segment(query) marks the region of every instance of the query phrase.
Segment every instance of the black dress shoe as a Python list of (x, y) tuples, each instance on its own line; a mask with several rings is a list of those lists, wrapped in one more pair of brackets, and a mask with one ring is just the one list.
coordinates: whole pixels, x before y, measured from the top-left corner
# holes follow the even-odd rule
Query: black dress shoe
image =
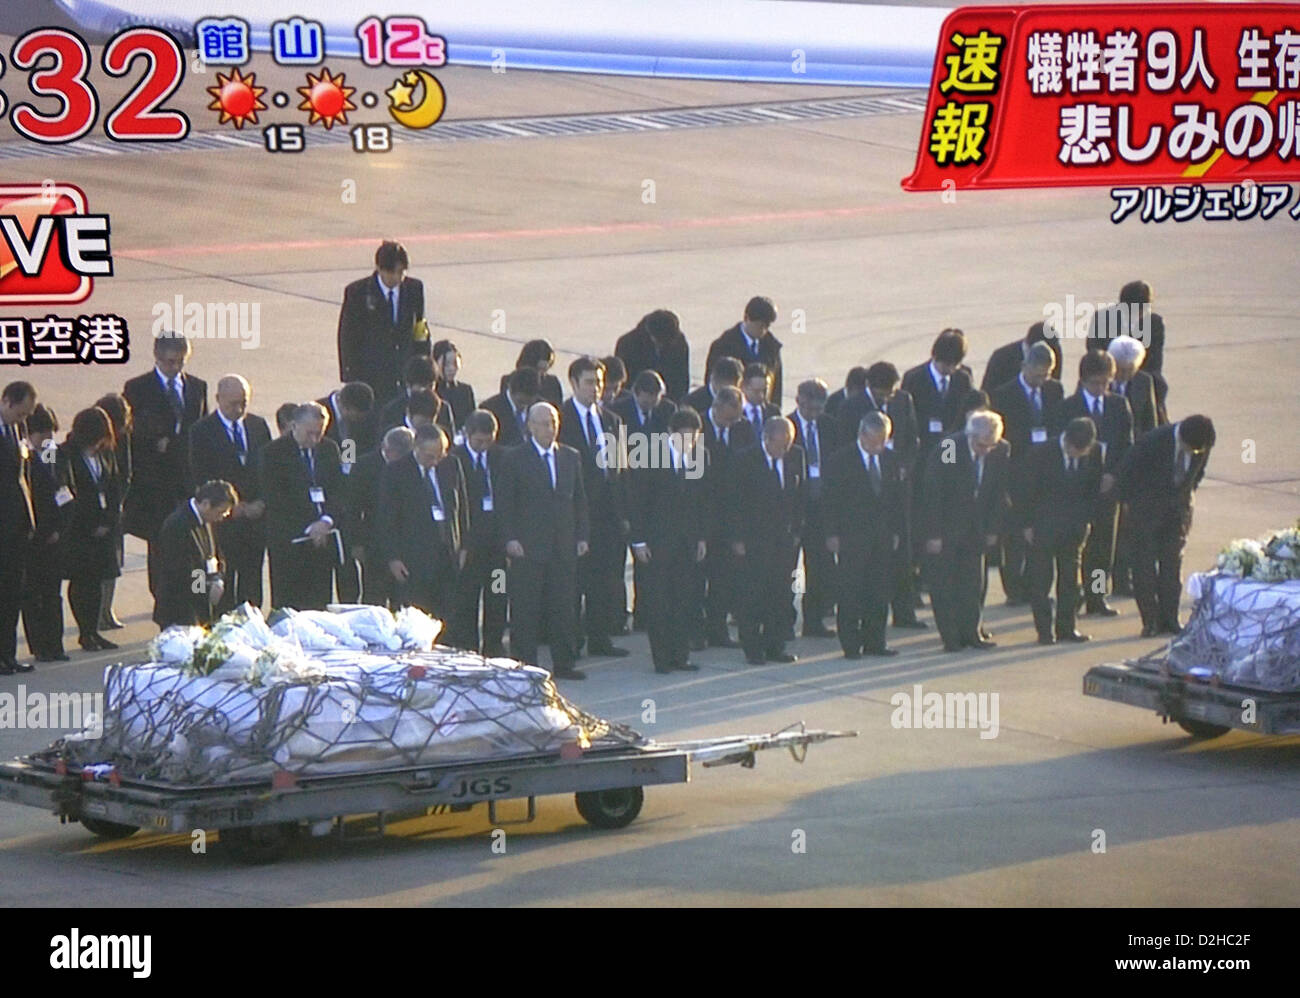
[(1120, 615), (1120, 611), (1103, 602), (1088, 605), (1086, 609), (1086, 614), (1090, 616), (1113, 617)]
[(1055, 644), (1057, 640), (1053, 635), (1047, 634), (1040, 634), (1037, 638), (1037, 643), (1040, 645), (1050, 646)]
[(1167, 623), (1162, 628), (1163, 633), (1177, 636), (1183, 633), (1183, 628), (1180, 624), (1176, 623)]
[(34, 671), (35, 667), (31, 663), (15, 662), (14, 663), (14, 672), (21, 674), (30, 673)]
[(899, 629), (926, 630), (929, 625), (925, 622), (912, 618), (913, 619), (895, 620), (892, 626)]
[(1091, 640), (1091, 636), (1086, 634), (1081, 633), (1076, 630), (1072, 632), (1057, 635), (1057, 640), (1063, 642), (1082, 643)]
[(0, 660), (0, 675), (12, 675), (16, 673), (17, 669), (17, 661), (5, 659), (7, 660)]
[(891, 657), (895, 656), (899, 653), (897, 649), (883, 645), (882, 647), (873, 649), (867, 649), (865, 654), (875, 657)]
[(745, 659), (748, 665), (758, 665), (760, 666), (766, 664), (766, 660), (764, 657), (758, 656), (747, 655)]
[(96, 635), (95, 639), (97, 643), (97, 647), (101, 650), (114, 650), (119, 648), (119, 645), (105, 638), (101, 635)]
[(627, 649), (618, 647), (611, 644), (598, 644), (593, 646), (588, 644), (588, 655), (599, 657), (614, 657), (618, 658), (630, 656), (631, 652)]
[(775, 653), (768, 653), (764, 656), (768, 662), (783, 664), (791, 664), (798, 661), (797, 656), (786, 652), (777, 652)]
[(572, 680), (583, 680), (587, 677), (585, 673), (575, 667), (571, 667), (566, 669), (556, 669), (552, 675), (557, 678)]
[(1156, 625), (1150, 624), (1143, 626), (1140, 636), (1144, 638), (1156, 637), (1161, 633), (1161, 629)]
[(982, 650), (991, 649), (997, 647), (997, 643), (991, 640), (982, 637), (970, 642), (968, 646), (975, 649)]
[(847, 660), (860, 660), (865, 657), (865, 653), (860, 651), (845, 651), (843, 654), (843, 658)]
[(696, 672), (700, 671), (700, 667), (696, 664), (688, 660), (672, 667), (674, 670), (679, 671)]
[(956, 644), (944, 643), (943, 648), (945, 652), (951, 653), (955, 653), (963, 651), (965, 646)]

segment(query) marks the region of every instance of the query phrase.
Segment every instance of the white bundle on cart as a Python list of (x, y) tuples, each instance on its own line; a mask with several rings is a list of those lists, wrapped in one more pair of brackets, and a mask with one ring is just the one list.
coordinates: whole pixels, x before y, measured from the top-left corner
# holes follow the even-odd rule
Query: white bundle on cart
[[(330, 613), (289, 613), (268, 628), (256, 609), (245, 607), (206, 633), (198, 629), (170, 629), (153, 642), (155, 661), (140, 665), (114, 665), (107, 670), (103, 737), (74, 736), (61, 742), (66, 759), (84, 765), (112, 760), (124, 777), (181, 784), (207, 784), (266, 778), (277, 771), (314, 775), (551, 752), (609, 734), (609, 725), (573, 707), (559, 695), (547, 671), (505, 659), (492, 659), (431, 644), (442, 625), (415, 610), (394, 615), (376, 606)], [(355, 647), (359, 630), (366, 633), (371, 650)], [(424, 647), (420, 650), (389, 650), (394, 642)], [(346, 623), (355, 614), (358, 627)]]

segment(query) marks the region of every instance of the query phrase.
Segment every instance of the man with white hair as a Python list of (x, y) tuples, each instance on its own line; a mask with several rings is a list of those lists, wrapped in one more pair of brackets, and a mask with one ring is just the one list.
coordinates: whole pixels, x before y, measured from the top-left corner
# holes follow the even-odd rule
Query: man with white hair
[(265, 530), (266, 503), (261, 497), (256, 455), (272, 439), (268, 424), (262, 417), (248, 412), (252, 389), (246, 379), (237, 374), (227, 374), (217, 383), (215, 411), (199, 419), (189, 430), (189, 477), (194, 489), (209, 481), (225, 481), (231, 484), (239, 497), (228, 517), (215, 525), (216, 539), (226, 557), (225, 592), (214, 610), (218, 616), (245, 602), (261, 607), (263, 599), (262, 575), (266, 541)]
[(1008, 493), (1010, 448), (1002, 438), (1003, 420), (996, 412), (977, 409), (968, 415), (964, 429), (943, 437), (928, 458), (920, 526), (928, 566), (935, 621), (946, 651), (955, 652), (967, 647), (983, 650), (996, 645), (980, 635), (985, 573), (985, 554), (995, 549), (1009, 513)]
[(1127, 398), (1133, 415), (1133, 432), (1135, 441), (1158, 426), (1168, 422), (1153, 376), (1140, 368), (1147, 353), (1142, 343), (1134, 337), (1125, 335), (1112, 339), (1106, 349), (1116, 364), (1115, 376), (1111, 386), (1112, 391)]

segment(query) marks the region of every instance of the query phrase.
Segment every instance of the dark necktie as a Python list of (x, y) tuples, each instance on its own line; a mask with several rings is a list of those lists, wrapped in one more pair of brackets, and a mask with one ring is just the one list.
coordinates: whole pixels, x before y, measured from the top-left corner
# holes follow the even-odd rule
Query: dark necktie
[(762, 417), (760, 407), (754, 406), (751, 412), (751, 420), (754, 426), (756, 434), (761, 440), (762, 433)]
[(808, 447), (808, 464), (811, 466), (819, 466), (819, 449), (816, 423), (810, 420), (807, 425), (808, 427), (807, 439)]
[(949, 377), (945, 375), (940, 377), (940, 384), (939, 393), (942, 398), (946, 398), (948, 392), (949, 382)]
[(1180, 451), (1176, 453), (1174, 475), (1174, 483), (1175, 487), (1181, 487), (1186, 480), (1188, 469), (1187, 462), (1189, 458)]
[(546, 458), (548, 473), (552, 490), (554, 491), (557, 485), (556, 472), (554, 461), (554, 454), (553, 450), (546, 450)]
[(432, 503), (439, 508), (442, 509), (442, 504), (440, 492), (436, 478), (436, 466), (432, 466), (426, 470), (424, 475), (427, 489), (430, 495)]
[(247, 449), (246, 440), (240, 423), (237, 421), (232, 424), (233, 434), (233, 441), (237, 450), (242, 457), (245, 453)]
[(1103, 414), (1103, 401), (1099, 398), (1095, 398), (1092, 400), (1093, 416), (1095, 421), (1099, 423)]
[(772, 475), (776, 482), (778, 489), (782, 489), (783, 487), (777, 461), (776, 459), (769, 459), (771, 468)]
[(175, 377), (168, 378), (167, 389), (168, 402), (173, 411), (177, 433), (183, 419), (184, 409), (183, 390)]
[(876, 455), (869, 455), (869, 474), (871, 486), (874, 494), (880, 496), (882, 489), (882, 484), (881, 471), (878, 463), (879, 459)]
[(586, 426), (589, 448), (594, 459), (598, 451), (598, 431), (594, 414), (594, 407), (587, 409), (586, 418)]
[(390, 309), (391, 320), (393, 325), (396, 326), (398, 322), (398, 315), (397, 292), (395, 288), (388, 289), (388, 298)]
[(1031, 407), (1033, 414), (1033, 425), (1038, 426), (1042, 425), (1043, 411), (1040, 389), (1036, 388), (1031, 390)]
[(308, 473), (309, 481), (315, 486), (315, 475), (314, 456), (310, 448), (301, 448), (301, 456)]

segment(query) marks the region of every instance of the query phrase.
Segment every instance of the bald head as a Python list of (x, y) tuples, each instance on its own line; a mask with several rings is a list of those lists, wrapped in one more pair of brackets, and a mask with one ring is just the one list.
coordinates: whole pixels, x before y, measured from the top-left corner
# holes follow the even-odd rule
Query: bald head
[(559, 421), (559, 415), (557, 409), (548, 402), (540, 401), (535, 403), (528, 409), (527, 424), (530, 434), (540, 447), (545, 449), (550, 447), (554, 441), (558, 431)]
[(216, 390), (216, 404), (218, 409), (225, 418), (232, 421), (242, 418), (246, 413), (251, 396), (251, 389), (247, 380), (238, 374), (229, 374), (219, 379)]

